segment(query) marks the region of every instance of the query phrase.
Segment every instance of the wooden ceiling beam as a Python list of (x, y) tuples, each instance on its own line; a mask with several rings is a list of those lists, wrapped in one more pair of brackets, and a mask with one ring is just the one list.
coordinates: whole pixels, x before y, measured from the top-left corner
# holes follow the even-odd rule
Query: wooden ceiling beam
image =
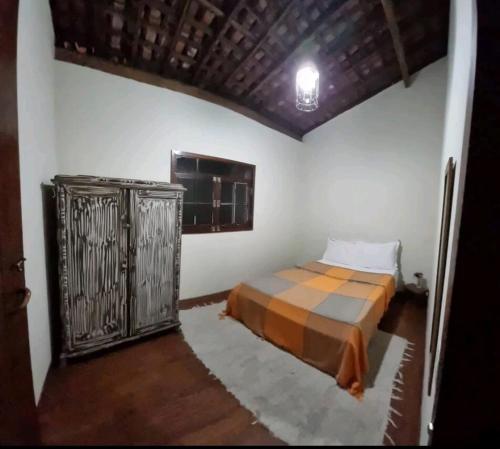
[(241, 57), (242, 52), (243, 54), (243, 49), (242, 49), (230, 39), (227, 38), (223, 36), (222, 35), (219, 39), (222, 44), (231, 48), (231, 49), (235, 55), (239, 55), (236, 57)]
[(197, 0), (201, 5), (213, 12), (216, 16), (220, 17), (224, 17), (224, 12), (216, 6), (209, 1), (207, 0)]
[(161, 0), (142, 0), (139, 2), (142, 2), (143, 6), (147, 6), (151, 8), (152, 9), (156, 9), (160, 11), (161, 13), (166, 14), (170, 14), (174, 13), (172, 6), (166, 3)]
[(184, 36), (180, 35), (178, 38), (178, 41), (180, 41), (184, 43), (185, 45), (193, 47), (199, 51), (201, 51), (203, 47), (202, 43), (193, 40)]
[[(167, 17), (164, 17), (163, 24), (158, 25), (147, 22), (143, 23), (142, 20), (146, 6), (152, 9), (158, 10), (166, 16), (175, 14), (175, 8), (159, 0), (137, 0), (139, 1), (127, 3), (126, 9), (124, 13), (124, 21), (130, 21), (130, 18), (127, 19), (128, 11), (135, 6), (137, 9), (137, 14), (132, 22), (132, 26), (134, 30), (134, 35), (130, 43), (131, 51), (130, 58), (132, 64), (136, 62), (138, 53), (138, 49), (141, 35), (141, 31), (144, 25), (149, 30), (151, 30), (168, 38), (171, 36), (168, 27), (168, 21)], [(161, 50), (165, 50), (160, 46), (147, 41), (142, 42), (143, 47), (155, 48)], [(88, 2), (92, 4), (96, 2)]]
[(257, 39), (253, 33), (249, 30), (243, 26), (234, 18), (233, 17), (230, 21), (231, 25), (236, 29), (242, 34), (252, 41), (255, 42)]
[(237, 4), (234, 7), (224, 23), (210, 45), (204, 56), (201, 58), (195, 70), (193, 80), (198, 81), (201, 71), (213, 52), (217, 45), (220, 39), (227, 31), (233, 19), (238, 13), (245, 3), (245, 0), (239, 0)]
[[(371, 75), (367, 82), (372, 89), (367, 92), (360, 97), (339, 108), (339, 107), (330, 108), (327, 110), (335, 116), (336, 116), (343, 112), (373, 96), (388, 87), (401, 80), (399, 77), (389, 76), (387, 74), (394, 71), (397, 75), (400, 71), (398, 62), (393, 60), (390, 65), (386, 65), (375, 75)], [(324, 100), (325, 101), (329, 100), (336, 96), (341, 97), (347, 92), (352, 90), (352, 86), (348, 86), (340, 91), (329, 94)], [(384, 50), (389, 50), (392, 46), (392, 41), (388, 36), (385, 42), (380, 42), (379, 47), (379, 51)], [(420, 70), (428, 64), (434, 62), (435, 58), (430, 61), (426, 61), (421, 65), (416, 67), (415, 71)], [(418, 45), (414, 45), (413, 49), (411, 46), (407, 48), (407, 54), (411, 54), (418, 49)], [(367, 57), (357, 62), (357, 65), (364, 64), (362, 63), (371, 56), (367, 56)], [(315, 128), (314, 127), (305, 131), (304, 134), (305, 134)], [(436, 57), (441, 57), (441, 55)]]
[(276, 31), (281, 24), (281, 23), (291, 10), (295, 6), (299, 3), (299, 0), (291, 0), (290, 2), (283, 10), (264, 35), (249, 54), (244, 58), (222, 83), (222, 84), (226, 86), (231, 83), (234, 78), (240, 69), (246, 65), (250, 61), (263, 45)]
[[(325, 49), (323, 58), (319, 62), (319, 66), (327, 66), (329, 61), (331, 61), (336, 58), (341, 54), (346, 51), (346, 47), (348, 43), (353, 41), (358, 42), (362, 41), (363, 36), (365, 36), (370, 33), (374, 33), (377, 26), (377, 17), (379, 13), (376, 8), (370, 9), (372, 10), (365, 9), (365, 18), (366, 24), (361, 28), (361, 32), (357, 30), (356, 24), (351, 21), (335, 39), (326, 50)], [(290, 85), (281, 86), (276, 87), (277, 91), (270, 98), (285, 98)], [(339, 91), (334, 93), (329, 93), (321, 98), (322, 102), (326, 102), (332, 95), (339, 95)], [(370, 57), (368, 56), (355, 64), (352, 68), (361, 80), (362, 78), (356, 71), (355, 66), (359, 65)], [(382, 14), (380, 14), (380, 20), (383, 20)]]
[(302, 49), (310, 45), (319, 29), (329, 20), (331, 16), (346, 0), (338, 0), (340, 1), (335, 1), (328, 7), (326, 11), (319, 16), (320, 17), (317, 21), (310, 25), (308, 30), (298, 41), (296, 45), (290, 51), (288, 55), (278, 61), (268, 73), (258, 81), (257, 85), (250, 90), (247, 94), (249, 98), (256, 93), (263, 85), (278, 73), (280, 69), (292, 60), (296, 58)]
[[(356, 106), (394, 84), (400, 81), (398, 73), (399, 71), (399, 66), (396, 60), (392, 65), (384, 67), (383, 71), (372, 78), (372, 84), (377, 86), (375, 89), (366, 91), (360, 96), (353, 98), (345, 104), (339, 107), (331, 108), (329, 111), (333, 118)], [(304, 131), (303, 136), (318, 127), (318, 123), (315, 124)], [(392, 71), (394, 72), (394, 76), (389, 78), (387, 74)], [(344, 90), (351, 90), (346, 88), (339, 92), (338, 95), (342, 95)], [(327, 122), (322, 121), (322, 124)]]
[[(346, 105), (339, 106), (335, 99), (344, 99), (349, 94), (353, 92), (361, 92), (358, 88), (359, 84), (363, 84), (361, 79), (357, 82), (346, 86), (340, 90), (333, 91), (325, 96), (322, 101), (326, 104), (326, 112), (334, 116), (335, 116), (351, 108), (353, 105), (352, 103), (358, 104), (379, 92), (378, 91), (370, 90), (370, 86), (365, 86), (365, 92), (360, 96), (356, 96), (356, 101), (349, 101)], [(387, 73), (390, 72), (396, 63), (395, 60), (392, 66), (383, 66), (376, 75), (371, 75), (371, 80), (376, 79), (370, 83), (377, 85), (383, 82), (384, 79), (387, 79)], [(356, 63), (355, 65), (360, 65), (370, 58), (370, 54)], [(393, 83), (392, 78), (390, 78), (390, 84)], [(388, 46), (390, 46), (391, 42), (388, 42)], [(316, 124), (312, 129), (318, 125)], [(309, 128), (306, 133), (310, 130)]]
[(394, 4), (392, 0), (381, 0), (389, 30), (391, 34), (394, 48), (405, 87), (409, 87), (410, 81), (409, 73), (405, 55), (405, 51), (402, 42), (399, 27), (396, 20), (394, 9)]
[(253, 21), (258, 23), (258, 24), (262, 22), (262, 18), (255, 12), (251, 9), (249, 5), (247, 5), (247, 8), (246, 8), (248, 16), (250, 16)]
[(144, 3), (137, 3), (137, 13), (135, 17), (134, 25), (135, 27), (133, 40), (131, 46), (131, 52), (130, 59), (133, 64), (136, 61), (138, 52), (138, 47), (141, 31), (142, 26), (141, 25), (141, 16), (144, 10)]
[[(380, 78), (388, 85), (383, 85), (379, 87), (374, 91), (367, 91), (360, 96), (356, 97), (340, 107), (338, 107), (331, 111), (332, 119), (341, 114), (356, 106), (375, 95), (386, 88), (398, 81), (398, 79), (387, 79), (384, 73)], [(325, 121), (322, 119), (320, 119), (311, 126), (304, 130), (303, 135), (305, 135), (310, 132), (322, 124), (327, 122), (331, 119)], [(386, 69), (389, 70), (390, 66)]]
[(110, 61), (97, 57), (86, 54), (79, 54), (73, 51), (60, 48), (56, 48), (55, 55), (55, 59), (61, 61), (91, 68), (122, 77), (189, 95), (218, 105), (234, 111), (262, 124), (263, 125), (286, 135), (298, 141), (302, 141), (300, 130), (292, 128), (292, 126), (284, 123), (284, 120), (278, 117), (271, 117), (270, 114), (261, 113), (251, 109), (237, 101), (225, 98), (198, 87), (186, 84), (180, 81), (165, 78), (159, 75), (147, 72), (127, 66), (116, 64)]
[(185, 20), (186, 22), (198, 30), (207, 35), (210, 37), (212, 36), (214, 32), (210, 25), (204, 22), (200, 21), (197, 20), (193, 17), (188, 16)]
[(170, 65), (170, 59), (174, 56), (175, 48), (176, 44), (184, 26), (192, 1), (193, 0), (186, 0), (185, 4), (174, 35), (172, 39), (171, 44), (165, 56), (165, 60), (163, 62), (163, 66), (162, 71), (163, 73), (167, 72)]
[[(374, 88), (364, 93), (361, 97), (357, 97), (346, 104), (339, 107), (337, 106), (327, 109), (333, 118), (357, 105), (371, 97), (377, 94), (383, 90), (400, 81), (399, 74), (400, 69), (398, 62), (393, 60), (391, 64), (384, 67), (381, 72), (371, 76), (368, 83)], [(432, 58), (415, 67), (415, 72), (417, 72), (427, 65), (444, 56), (438, 52)], [(342, 97), (346, 92), (351, 91), (352, 86), (348, 86), (340, 91), (328, 95), (324, 100), (325, 101), (330, 99), (334, 96)], [(319, 123), (317, 123), (312, 126), (304, 130), (303, 135), (305, 135), (317, 127)], [(416, 44), (412, 50), (412, 47), (407, 48), (407, 54), (412, 54), (412, 51), (416, 51), (418, 47)], [(383, 47), (387, 47), (392, 46), (392, 41)], [(395, 76), (387, 76), (391, 72), (395, 72)], [(357, 63), (362, 65), (363, 61), (362, 60)], [(325, 121), (320, 122), (325, 124)]]

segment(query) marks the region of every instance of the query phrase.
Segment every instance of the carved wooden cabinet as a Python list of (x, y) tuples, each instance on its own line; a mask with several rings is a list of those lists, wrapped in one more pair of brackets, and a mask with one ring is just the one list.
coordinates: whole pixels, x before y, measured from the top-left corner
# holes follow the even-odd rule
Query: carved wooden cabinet
[(56, 189), (58, 224), (60, 307), (62, 323), (62, 342), (61, 359), (88, 353), (165, 329), (178, 326), (178, 299), (179, 293), (183, 187), (175, 184), (124, 179), (58, 175), (53, 180)]

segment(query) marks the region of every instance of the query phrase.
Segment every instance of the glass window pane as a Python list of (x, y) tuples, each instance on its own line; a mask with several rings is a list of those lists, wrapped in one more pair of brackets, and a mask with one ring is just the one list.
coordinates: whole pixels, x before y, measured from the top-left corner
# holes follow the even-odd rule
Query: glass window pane
[(194, 207), (192, 204), (188, 204), (184, 203), (183, 206), (183, 224), (186, 225), (193, 225), (195, 224), (194, 220), (195, 212)]
[(219, 220), (221, 225), (225, 225), (232, 224), (233, 222), (233, 205), (221, 205), (220, 210)]
[(195, 202), (202, 203), (212, 203), (213, 199), (213, 190), (214, 184), (212, 178), (206, 178), (204, 179), (198, 179), (196, 182), (196, 193)]
[(221, 184), (221, 203), (232, 203), (234, 202), (233, 195), (233, 189), (234, 183), (232, 182), (224, 182), (224, 180)]
[(178, 157), (176, 160), (176, 171), (179, 172), (184, 173), (188, 173), (195, 172), (196, 170), (196, 158), (182, 157)]
[(195, 181), (194, 179), (179, 178), (178, 183), (184, 186), (187, 190), (184, 194), (184, 201), (187, 202), (194, 202), (195, 200)]
[(212, 224), (213, 222), (212, 205), (198, 204), (184, 204), (183, 213), (183, 224), (188, 225)]
[(235, 224), (246, 224), (248, 220), (248, 206), (246, 205), (236, 205), (235, 208)]
[(184, 194), (184, 203), (212, 203), (213, 199), (213, 183), (212, 178), (202, 179), (198, 179), (183, 177), (179, 177), (177, 181), (180, 184), (184, 186), (187, 190)]
[(247, 204), (248, 200), (248, 185), (245, 183), (235, 183), (235, 196), (236, 204)]
[(196, 224), (213, 224), (213, 211), (212, 206), (211, 204), (207, 205), (203, 204), (204, 205), (196, 205), (195, 212), (196, 210)]
[(231, 174), (231, 164), (224, 162), (220, 161), (208, 160), (200, 159), (199, 164), (199, 172), (213, 175), (218, 176), (223, 176)]

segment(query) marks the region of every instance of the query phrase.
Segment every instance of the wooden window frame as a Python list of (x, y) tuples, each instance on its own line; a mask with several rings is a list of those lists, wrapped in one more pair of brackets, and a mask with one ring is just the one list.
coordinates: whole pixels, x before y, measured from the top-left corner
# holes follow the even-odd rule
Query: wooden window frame
[[(176, 150), (171, 150), (171, 160), (170, 179), (172, 183), (182, 184), (182, 178), (199, 179), (210, 177), (213, 178), (214, 185), (212, 197), (212, 224), (183, 224), (182, 229), (183, 234), (194, 234), (226, 232), (249, 231), (253, 230), (254, 199), (255, 195), (255, 165), (223, 158)], [(235, 183), (244, 181), (248, 186), (248, 219), (247, 223), (241, 225), (235, 224), (220, 224), (221, 191), (222, 181), (231, 181)], [(201, 174), (198, 172), (178, 172), (177, 160), (182, 157), (185, 158), (196, 159), (198, 168), (200, 160), (221, 162), (222, 163), (240, 166), (251, 170), (251, 179), (247, 179), (237, 176), (221, 176), (209, 173)]]

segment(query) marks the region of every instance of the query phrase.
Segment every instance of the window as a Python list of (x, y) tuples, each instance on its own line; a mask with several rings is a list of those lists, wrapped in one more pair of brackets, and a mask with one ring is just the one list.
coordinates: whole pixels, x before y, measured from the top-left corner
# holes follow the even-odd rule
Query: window
[(177, 151), (172, 151), (171, 166), (171, 182), (181, 184), (187, 189), (184, 195), (183, 218), (183, 233), (200, 233), (236, 231), (253, 229), (253, 205), (255, 166), (249, 164), (213, 157)]

